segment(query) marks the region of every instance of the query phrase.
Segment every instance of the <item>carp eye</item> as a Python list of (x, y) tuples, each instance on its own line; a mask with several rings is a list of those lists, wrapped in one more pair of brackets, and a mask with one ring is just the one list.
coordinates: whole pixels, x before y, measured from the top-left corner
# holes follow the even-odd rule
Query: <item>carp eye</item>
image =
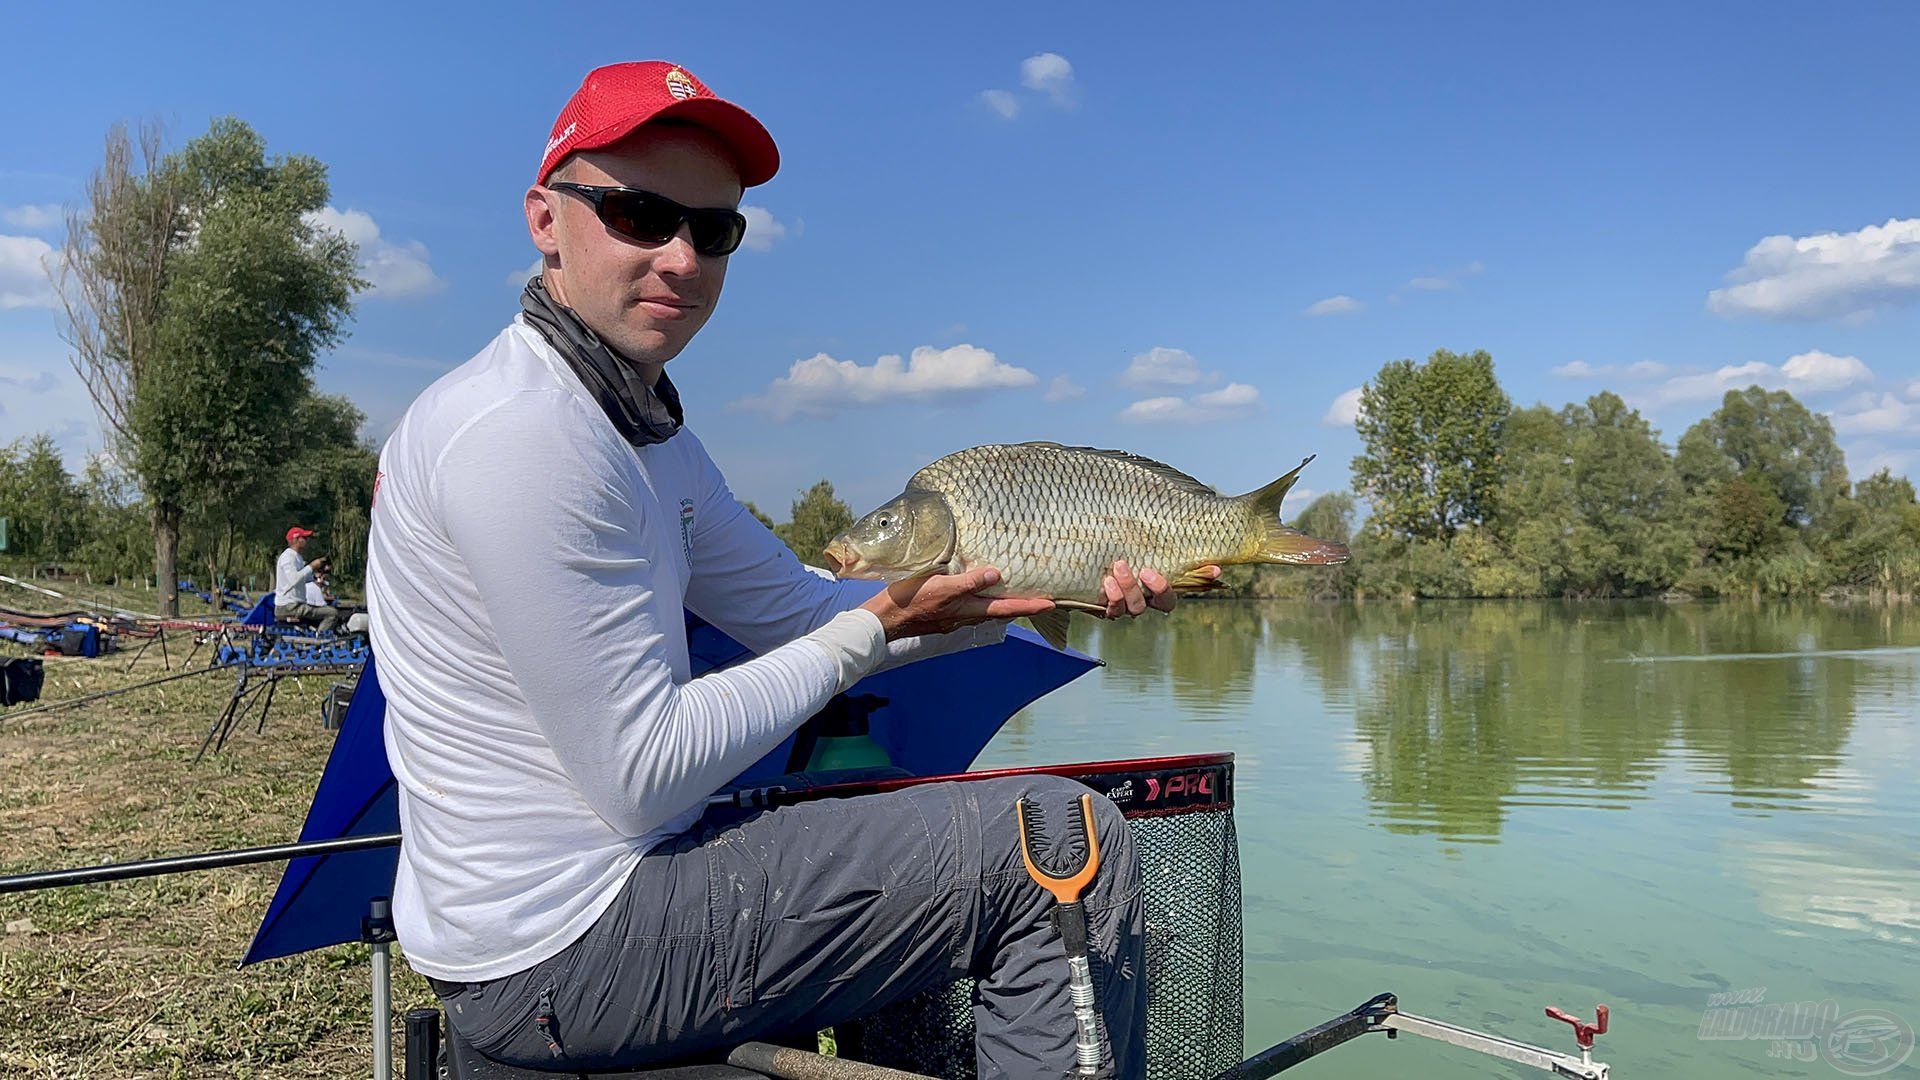
[(891, 528), (893, 521), (891, 514), (881, 514), (877, 520), (878, 525), (883, 528)]

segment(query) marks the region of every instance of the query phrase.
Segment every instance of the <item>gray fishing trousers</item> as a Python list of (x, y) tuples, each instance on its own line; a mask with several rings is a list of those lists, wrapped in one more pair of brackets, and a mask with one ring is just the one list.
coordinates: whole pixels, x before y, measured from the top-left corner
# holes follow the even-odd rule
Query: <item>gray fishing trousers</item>
[[(454, 1028), (482, 1054), (520, 1067), (589, 1069), (638, 1066), (851, 1020), (897, 999), (971, 975), (978, 979), (973, 1009), (980, 1078), (1064, 1077), (1073, 1069), (1075, 1029), (1064, 946), (1048, 915), (1056, 902), (1032, 881), (1022, 861), (1014, 805), (1022, 795), (1037, 800), (1049, 823), (1075, 820), (1084, 786), (1059, 777), (1030, 777), (925, 785), (853, 799), (824, 799), (760, 813), (735, 826), (683, 836), (644, 856), (620, 896), (577, 943), (523, 972), (479, 983), (432, 982)], [(1101, 868), (1084, 896), (1098, 1002), (1119, 1080), (1144, 1078), (1145, 981), (1139, 872), (1130, 834), (1117, 807), (1097, 794), (1094, 799)]]

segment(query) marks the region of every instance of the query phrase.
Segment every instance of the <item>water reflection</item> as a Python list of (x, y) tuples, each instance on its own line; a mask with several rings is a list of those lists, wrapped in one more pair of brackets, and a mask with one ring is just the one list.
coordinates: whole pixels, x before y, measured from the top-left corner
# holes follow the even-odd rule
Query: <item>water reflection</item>
[[(1696, 1034), (1709, 991), (1765, 987), (1768, 1002), (1836, 1000), (1843, 1010), (1887, 1006), (1913, 1019), (1912, 960), (1920, 935), (1920, 663), (1920, 610), (1726, 605), (1492, 603), (1352, 606), (1208, 601), (1183, 604), (1171, 619), (1077, 620), (1074, 641), (1110, 665), (1043, 700), (1012, 724), (987, 765), (1227, 749), (1239, 754), (1249, 1040), (1263, 1046), (1385, 988), (1420, 1010), (1537, 1042), (1565, 1038), (1523, 1014), (1543, 1001), (1609, 1001), (1622, 1017), (1619, 1050), (1647, 1075), (1723, 1080), (1783, 1075), (1765, 1043), (1703, 1043)], [(1342, 1076), (1481, 1080), (1488, 1070), (1477, 1058), (1355, 1045), (1333, 1068)]]
[(1852, 801), (1845, 755), (1863, 696), (1911, 702), (1920, 683), (1920, 621), (1902, 609), (1719, 605), (1487, 603), (1342, 606), (1228, 601), (1186, 604), (1172, 619), (1077, 620), (1075, 645), (1109, 661), (1103, 677), (1129, 696), (1164, 687), (1187, 720), (1247, 716), (1258, 671), (1310, 679), (1330, 715), (1349, 713), (1357, 751), (1350, 756), (1372, 810), (1387, 828), (1463, 842), (1494, 841), (1517, 808), (1533, 805), (1632, 806), (1663, 775), (1674, 773), (1745, 815), (1809, 809), (1846, 811)]
[(1107, 677), (1126, 692), (1139, 693), (1164, 682), (1187, 719), (1205, 719), (1241, 714), (1251, 700), (1255, 662), (1270, 617), (1265, 605), (1238, 603), (1198, 603), (1187, 605), (1175, 619), (1152, 618), (1112, 621), (1075, 618), (1070, 644), (1108, 662)]

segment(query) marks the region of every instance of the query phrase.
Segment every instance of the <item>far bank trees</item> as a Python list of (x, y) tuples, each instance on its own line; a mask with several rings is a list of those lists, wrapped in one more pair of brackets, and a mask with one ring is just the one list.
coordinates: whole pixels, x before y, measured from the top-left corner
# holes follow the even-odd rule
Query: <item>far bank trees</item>
[[(1813, 595), (1833, 590), (1879, 596), (1920, 596), (1920, 512), (1911, 483), (1884, 470), (1851, 485), (1830, 422), (1787, 393), (1754, 387), (1728, 392), (1717, 410), (1689, 428), (1671, 451), (1646, 419), (1611, 391), (1562, 407), (1510, 407), (1485, 352), (1462, 355), (1442, 350), (1420, 365), (1406, 359), (1387, 364), (1364, 389), (1358, 429), (1364, 448), (1352, 465), (1356, 487), (1369, 504), (1350, 567), (1331, 578), (1343, 593), (1444, 597), (1558, 596), (1577, 597), (1652, 596), (1676, 590), (1692, 595)], [(1257, 575), (1252, 581), (1263, 590), (1309, 595), (1323, 590), (1327, 580), (1283, 573)], [(1314, 504), (1300, 518), (1329, 508)]]

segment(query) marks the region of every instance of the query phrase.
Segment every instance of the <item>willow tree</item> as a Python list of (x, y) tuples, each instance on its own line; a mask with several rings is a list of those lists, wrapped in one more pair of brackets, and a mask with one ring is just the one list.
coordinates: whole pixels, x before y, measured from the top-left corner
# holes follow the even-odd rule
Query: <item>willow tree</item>
[(263, 138), (242, 121), (215, 120), (208, 132), (163, 157), (156, 129), (142, 130), (137, 155), (124, 127), (110, 131), (104, 163), (89, 184), (87, 206), (70, 219), (61, 286), (74, 364), (97, 405), (116, 457), (137, 475), (153, 515), (156, 574), (165, 613), (177, 614), (176, 568), (182, 522), (188, 511), (215, 515), (245, 506), (273, 484), (298, 435), (291, 418), (308, 392), (316, 355), (338, 340), (360, 281), (354, 273), (355, 247), (341, 235), (310, 223), (329, 198), (324, 164), (303, 154), (268, 158)]

